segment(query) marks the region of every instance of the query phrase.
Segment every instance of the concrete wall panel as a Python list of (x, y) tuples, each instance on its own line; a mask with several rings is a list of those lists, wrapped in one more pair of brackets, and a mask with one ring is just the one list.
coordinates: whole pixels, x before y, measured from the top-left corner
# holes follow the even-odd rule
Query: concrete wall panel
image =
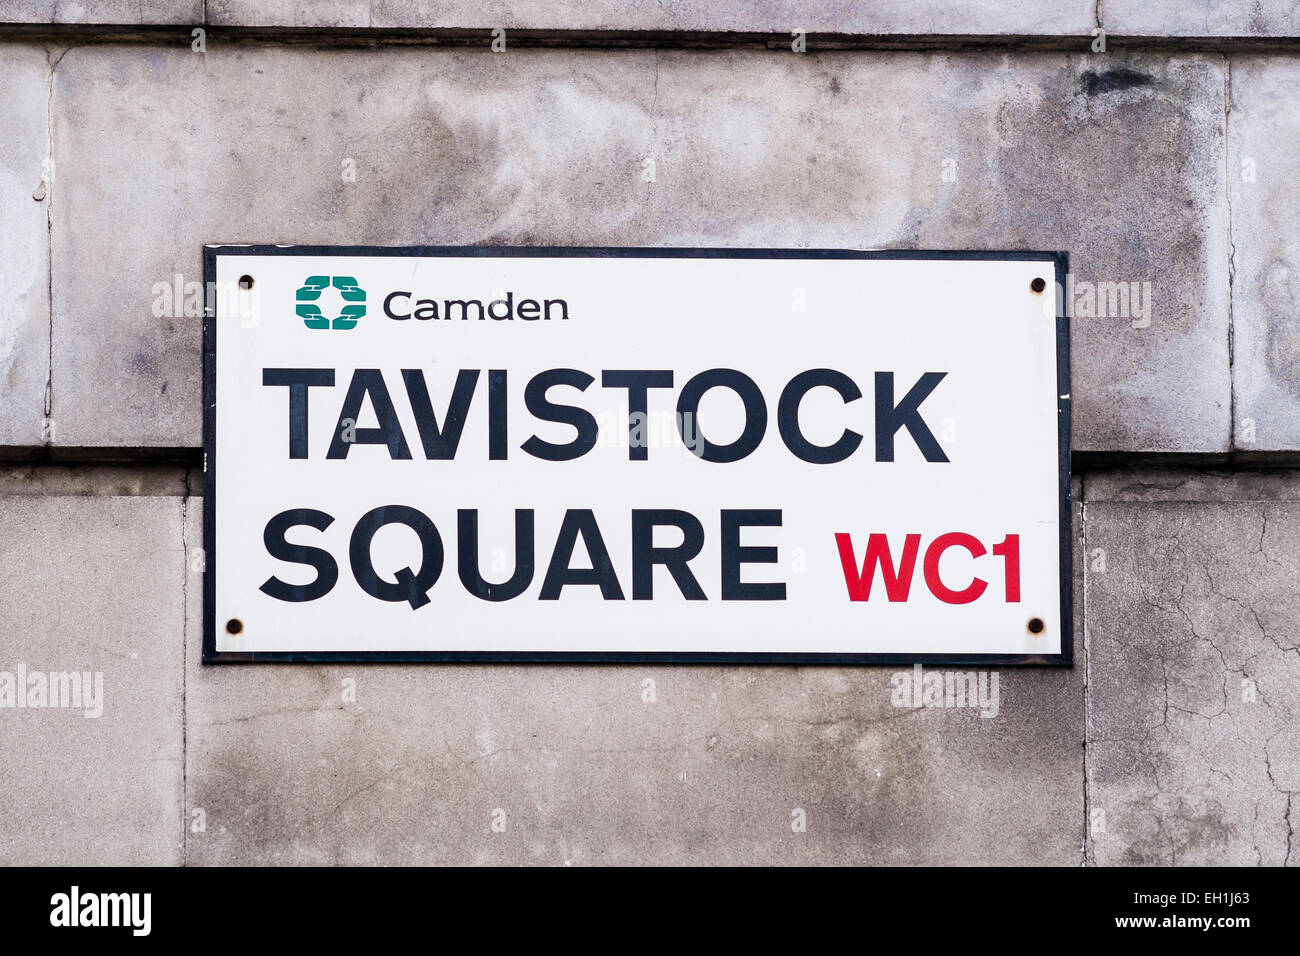
[[(80, 497), (52, 496), (0, 497), (0, 670), (8, 675), (61, 672), (102, 675), (102, 708), (82, 698), (83, 707), (0, 707), (0, 764), (4, 769), (4, 799), (0, 801), (0, 864), (55, 865), (174, 865), (182, 862), (181, 817), (183, 765), (183, 656), (186, 642), (181, 497)], [(28, 685), (28, 702), (37, 702), (37, 681)]]
[[(997, 716), (981, 717), (978, 708), (899, 708), (891, 702), (893, 668), (446, 665), (394, 666), (204, 666), (190, 653), (187, 685), (187, 807), (205, 813), (206, 831), (187, 833), (187, 859), (194, 864), (296, 863), (519, 864), (1078, 864), (1083, 857), (1082, 669), (1000, 670)], [(186, 539), (201, 538), (200, 507), (190, 500)], [(189, 632), (199, 627), (201, 600), (189, 589)], [(792, 828), (800, 810), (807, 830)]]
[(1300, 707), (1296, 693), (1300, 675), (1300, 481), (1296, 476), (1233, 477), (1130, 473), (1086, 482), (1088, 697), (1088, 768), (1092, 859), (1102, 865), (1278, 865), (1295, 862), (1293, 805), (1300, 790)]
[(1300, 450), (1300, 290), (1300, 196), (1296, 188), (1296, 156), (1300, 149), (1300, 116), (1294, 95), (1300, 80), (1300, 58), (1276, 57), (1234, 57), (1231, 66), (1231, 110), (1229, 116), (1229, 181), (1231, 193), (1234, 276), (1232, 290), (1233, 301), (1234, 445), (1245, 456), (1295, 456)]
[(1218, 57), (1112, 56), (1100, 61), (1057, 55), (863, 53), (810, 56), (756, 52), (344, 50), (323, 51), (235, 43), (200, 55), (183, 48), (78, 47), (65, 54), (54, 77), (55, 143), (63, 178), (54, 203), (54, 390), (59, 444), (68, 447), (192, 447), (200, 444), (200, 321), (167, 288), (199, 280), (204, 242), (686, 245), (1067, 249), (1079, 284), (1071, 289), (1076, 450), (1225, 453), (1229, 442), (1228, 261), (1223, 136), (1224, 76)]
[(50, 366), (49, 273), (49, 232), (47, 210), (54, 171), (51, 162), (48, 115), (50, 69), (46, 51), (33, 45), (0, 45), (0, 114), (5, 132), (0, 138), (0, 392), (5, 400), (0, 420), (0, 450), (7, 455), (27, 456), (50, 438), (45, 420), (45, 398)]

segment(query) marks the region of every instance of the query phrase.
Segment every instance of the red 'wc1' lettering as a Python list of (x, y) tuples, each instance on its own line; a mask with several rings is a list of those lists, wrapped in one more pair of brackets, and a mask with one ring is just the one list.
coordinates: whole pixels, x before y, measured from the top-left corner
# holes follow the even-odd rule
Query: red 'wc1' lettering
[[(836, 533), (835, 537), (850, 601), (868, 601), (878, 568), (888, 602), (906, 602), (909, 598), (913, 575), (920, 550), (921, 534), (906, 534), (897, 563), (885, 533), (873, 533), (869, 535), (863, 560), (859, 568), (850, 533)], [(988, 582), (977, 576), (963, 587), (957, 588), (940, 577), (939, 565), (944, 553), (952, 548), (964, 549), (976, 560), (988, 554), (1003, 559), (1006, 603), (1020, 602), (1020, 559), (1018, 534), (1007, 534), (1002, 541), (988, 549), (973, 535), (962, 532), (948, 532), (935, 537), (925, 550), (922, 566), (926, 586), (935, 597), (946, 604), (968, 604), (980, 598), (988, 588)]]

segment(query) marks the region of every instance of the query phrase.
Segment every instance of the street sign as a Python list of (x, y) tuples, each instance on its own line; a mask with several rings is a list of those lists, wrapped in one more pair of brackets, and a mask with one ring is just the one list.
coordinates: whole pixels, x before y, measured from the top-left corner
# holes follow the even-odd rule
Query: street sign
[(205, 345), (205, 660), (404, 660), (1071, 663), (1068, 329), (1056, 303), (1067, 265), (1061, 253), (599, 248), (339, 248), (207, 246)]

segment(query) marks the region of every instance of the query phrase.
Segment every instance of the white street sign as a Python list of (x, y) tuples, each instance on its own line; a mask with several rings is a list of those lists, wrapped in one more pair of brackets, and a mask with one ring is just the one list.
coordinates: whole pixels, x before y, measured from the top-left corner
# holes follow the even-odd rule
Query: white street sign
[(210, 246), (207, 251), (209, 311), (205, 334), (206, 576), (204, 660), (368, 660), (961, 661), (1069, 663), (1071, 659), (1068, 332), (1055, 304), (1065, 256), (1053, 253), (877, 253), (825, 251), (465, 248), (400, 249)]

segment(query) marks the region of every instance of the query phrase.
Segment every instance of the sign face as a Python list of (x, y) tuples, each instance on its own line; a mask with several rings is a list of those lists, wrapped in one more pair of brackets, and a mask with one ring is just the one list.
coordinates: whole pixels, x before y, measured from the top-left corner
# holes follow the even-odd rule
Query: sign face
[(1068, 330), (1055, 302), (1065, 273), (1065, 254), (692, 249), (362, 248), (211, 246), (206, 249), (205, 400), (205, 660), (517, 660), (869, 663), (1068, 663), (1072, 662)]

